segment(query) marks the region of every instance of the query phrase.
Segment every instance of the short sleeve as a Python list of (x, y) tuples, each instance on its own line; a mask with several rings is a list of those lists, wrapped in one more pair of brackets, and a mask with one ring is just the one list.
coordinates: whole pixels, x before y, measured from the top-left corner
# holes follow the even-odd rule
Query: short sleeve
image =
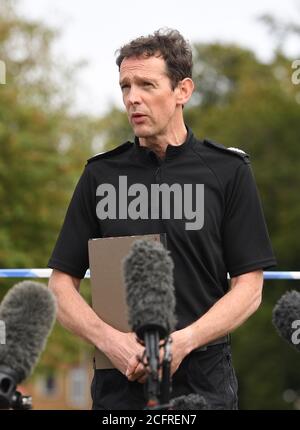
[(86, 167), (78, 182), (67, 210), (65, 218), (55, 246), (50, 259), (48, 263), (48, 267), (56, 269), (82, 279), (89, 266), (88, 253), (88, 239), (100, 236), (100, 225), (96, 215), (95, 206), (95, 188), (90, 173)]
[(244, 163), (238, 167), (235, 174), (226, 189), (225, 208), (225, 213), (223, 223), (223, 245), (225, 262), (229, 273), (231, 277), (240, 275), (251, 271), (269, 268), (276, 265), (276, 260), (274, 256), (266, 224), (260, 199), (251, 166), (252, 165)]

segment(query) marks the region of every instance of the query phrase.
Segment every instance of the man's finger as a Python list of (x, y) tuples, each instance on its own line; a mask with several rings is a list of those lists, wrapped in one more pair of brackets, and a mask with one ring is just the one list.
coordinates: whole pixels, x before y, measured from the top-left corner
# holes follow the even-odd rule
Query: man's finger
[(138, 364), (138, 365), (132, 373), (127, 376), (130, 381), (134, 381), (138, 379), (144, 375), (146, 371), (146, 370), (143, 364), (141, 363)]
[(146, 374), (144, 375), (136, 381), (139, 383), (144, 384), (146, 382), (148, 375), (149, 374)]
[(138, 355), (132, 357), (131, 358), (128, 362), (127, 368), (125, 374), (125, 376), (129, 378), (130, 377), (134, 374), (136, 370), (140, 363), (140, 359)]

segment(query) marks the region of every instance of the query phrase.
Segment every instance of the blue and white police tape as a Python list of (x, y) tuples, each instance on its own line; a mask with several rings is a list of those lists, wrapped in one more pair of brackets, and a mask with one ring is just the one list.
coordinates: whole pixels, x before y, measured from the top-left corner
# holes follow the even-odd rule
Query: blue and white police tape
[[(36, 269), (0, 269), (0, 278), (49, 278), (52, 272), (52, 269)], [(264, 271), (264, 279), (283, 280), (300, 280), (300, 271)], [(90, 278), (90, 272), (88, 269), (85, 275), (85, 278)]]
[[(52, 272), (52, 269), (45, 269), (33, 268), (31, 269), (0, 269), (0, 278), (49, 278)], [(90, 277), (90, 272), (88, 269), (85, 275), (85, 279)]]

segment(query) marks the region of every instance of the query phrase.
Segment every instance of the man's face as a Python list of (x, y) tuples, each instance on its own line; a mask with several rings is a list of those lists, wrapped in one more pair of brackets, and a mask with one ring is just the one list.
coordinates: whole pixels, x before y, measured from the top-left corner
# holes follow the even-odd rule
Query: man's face
[(130, 123), (136, 136), (144, 138), (155, 136), (163, 135), (174, 126), (176, 108), (181, 108), (177, 102), (177, 89), (172, 90), (170, 78), (167, 76), (165, 60), (162, 57), (152, 56), (147, 58), (143, 57), (136, 57), (126, 58), (122, 61), (120, 69), (120, 84), (125, 105)]

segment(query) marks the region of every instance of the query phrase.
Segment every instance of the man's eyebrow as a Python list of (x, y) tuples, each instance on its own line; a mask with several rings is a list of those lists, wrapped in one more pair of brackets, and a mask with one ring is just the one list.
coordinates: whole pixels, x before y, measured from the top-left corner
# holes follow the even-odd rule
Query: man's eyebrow
[(140, 76), (142, 77), (138, 77), (137, 80), (139, 82), (144, 82), (144, 81), (156, 83), (157, 82), (154, 78), (145, 76)]
[[(137, 77), (133, 80), (136, 80), (138, 83), (146, 81), (146, 82), (150, 82), (156, 84), (158, 83), (158, 80), (154, 78), (145, 76), (139, 76), (141, 77)], [(129, 82), (129, 79), (126, 77), (125, 77), (119, 81), (119, 84), (120, 86)]]
[(119, 84), (120, 86), (128, 81), (128, 79), (126, 78), (122, 78), (124, 79), (119, 80)]

